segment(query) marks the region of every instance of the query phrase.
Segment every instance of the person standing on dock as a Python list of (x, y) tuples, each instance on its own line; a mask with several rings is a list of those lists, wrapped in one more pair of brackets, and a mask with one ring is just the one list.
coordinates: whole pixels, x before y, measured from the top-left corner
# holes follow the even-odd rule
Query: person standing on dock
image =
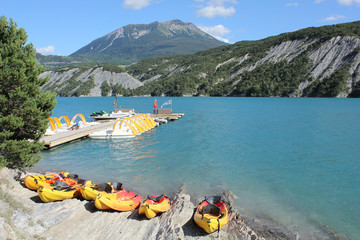
[(154, 114), (157, 113), (157, 106), (158, 108), (157, 103), (157, 99), (155, 98), (153, 106), (154, 110), (153, 111)]

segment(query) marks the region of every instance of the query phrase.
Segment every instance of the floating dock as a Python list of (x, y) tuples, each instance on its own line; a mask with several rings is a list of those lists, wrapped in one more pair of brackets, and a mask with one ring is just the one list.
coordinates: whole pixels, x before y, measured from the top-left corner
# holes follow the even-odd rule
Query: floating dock
[[(153, 113), (149, 115), (153, 118), (169, 119), (171, 121), (176, 120), (183, 117), (184, 115), (184, 113), (177, 113), (159, 114), (153, 114)], [(92, 116), (91, 118), (95, 119), (97, 121), (106, 121), (119, 119), (118, 117), (106, 116)], [(135, 114), (138, 115), (140, 114)]]
[(168, 120), (173, 121), (183, 117), (184, 115), (184, 113), (171, 113), (167, 114), (151, 114), (149, 115), (153, 118), (170, 119)]
[[(67, 143), (74, 141), (79, 139), (88, 137), (90, 133), (98, 131), (112, 127), (117, 119), (121, 118), (107, 117), (91, 117), (99, 121), (99, 124), (70, 131), (62, 132), (47, 136), (43, 136), (42, 139), (46, 148), (48, 149)], [(150, 114), (152, 118), (157, 118), (166, 119), (172, 121), (177, 120), (185, 115), (182, 113), (173, 113), (171, 114)]]
[(99, 124), (75, 130), (58, 133), (51, 135), (47, 136), (43, 136), (42, 140), (43, 139), (45, 147), (49, 149), (50, 148), (79, 139), (86, 137), (91, 133), (97, 131), (105, 129), (113, 126), (115, 122), (113, 119), (113, 121), (109, 121), (100, 123)]

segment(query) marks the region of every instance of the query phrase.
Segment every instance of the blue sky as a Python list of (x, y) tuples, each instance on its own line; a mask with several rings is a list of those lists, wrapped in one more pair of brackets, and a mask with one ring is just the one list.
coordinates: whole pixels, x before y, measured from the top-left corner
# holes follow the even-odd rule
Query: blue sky
[(224, 41), (231, 43), (246, 40), (257, 40), (287, 32), (291, 32), (304, 28), (356, 21), (360, 20), (360, 0), (233, 0), (105, 0), (101, 1), (89, 0), (37, 0), (33, 1), (27, 0), (0, 0), (0, 16), (5, 15), (7, 19), (12, 18), (19, 26), (24, 28), (28, 35), (28, 43), (32, 42), (37, 51), (44, 54), (69, 55), (92, 41), (128, 24), (146, 24), (157, 21), (167, 21), (175, 19), (179, 19), (185, 22), (191, 22), (210, 34)]

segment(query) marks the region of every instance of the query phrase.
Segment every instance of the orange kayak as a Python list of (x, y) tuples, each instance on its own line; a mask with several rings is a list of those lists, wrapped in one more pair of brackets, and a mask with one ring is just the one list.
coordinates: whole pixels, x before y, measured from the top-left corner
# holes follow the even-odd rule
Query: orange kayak
[(111, 193), (118, 192), (122, 190), (123, 190), (122, 185), (121, 183), (116, 182), (112, 183), (108, 182), (109, 183), (95, 184), (91, 184), (83, 185), (80, 190), (81, 194), (83, 198), (90, 201), (94, 201), (96, 198), (98, 194)]
[(57, 172), (59, 173), (55, 173), (48, 175), (29, 175), (25, 176), (24, 183), (26, 187), (32, 190), (38, 190), (40, 186), (46, 187), (44, 186), (49, 186), (57, 181), (60, 181), (67, 177), (70, 174), (67, 172)]
[(167, 195), (162, 194), (164, 195), (156, 196), (157, 195), (148, 196), (144, 203), (143, 202), (139, 208), (139, 214), (145, 214), (148, 219), (150, 219), (156, 216), (157, 214), (165, 212), (169, 210), (170, 208), (170, 200), (167, 196)]
[(56, 181), (55, 183), (48, 186), (43, 186), (39, 187), (38, 192), (38, 194), (42, 201), (45, 202), (61, 201), (62, 200), (74, 198), (74, 197), (79, 198), (81, 197), (80, 189), (82, 185), (92, 184), (91, 183), (91, 181), (86, 182), (85, 180), (78, 178), (66, 178), (62, 180), (64, 181)]
[(106, 210), (111, 209), (119, 211), (130, 211), (136, 208), (140, 205), (141, 201), (141, 196), (137, 195), (133, 192), (129, 192), (123, 189), (119, 192), (115, 193), (105, 193), (97, 195), (97, 196), (95, 200), (95, 204), (96, 208), (102, 210)]

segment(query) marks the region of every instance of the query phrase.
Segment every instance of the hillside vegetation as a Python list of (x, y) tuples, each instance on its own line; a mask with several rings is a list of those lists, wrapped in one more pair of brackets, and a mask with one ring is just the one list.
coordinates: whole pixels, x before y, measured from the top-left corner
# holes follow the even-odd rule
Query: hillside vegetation
[[(261, 96), (326, 97), (359, 97), (360, 89), (360, 21), (349, 23), (314, 28), (313, 27), (256, 41), (244, 41), (233, 44), (219, 47), (188, 55), (180, 55), (168, 57), (159, 57), (142, 60), (125, 68), (113, 65), (106, 68), (98, 65), (90, 67), (99, 68), (103, 71), (107, 70), (125, 73), (141, 83), (136, 87), (131, 88), (121, 87), (121, 83), (111, 84), (109, 79), (105, 79), (109, 85), (103, 95), (121, 95), (130, 96), (147, 95), (158, 96), (162, 95), (171, 96)], [(100, 83), (94, 86), (99, 88), (104, 83)]]

